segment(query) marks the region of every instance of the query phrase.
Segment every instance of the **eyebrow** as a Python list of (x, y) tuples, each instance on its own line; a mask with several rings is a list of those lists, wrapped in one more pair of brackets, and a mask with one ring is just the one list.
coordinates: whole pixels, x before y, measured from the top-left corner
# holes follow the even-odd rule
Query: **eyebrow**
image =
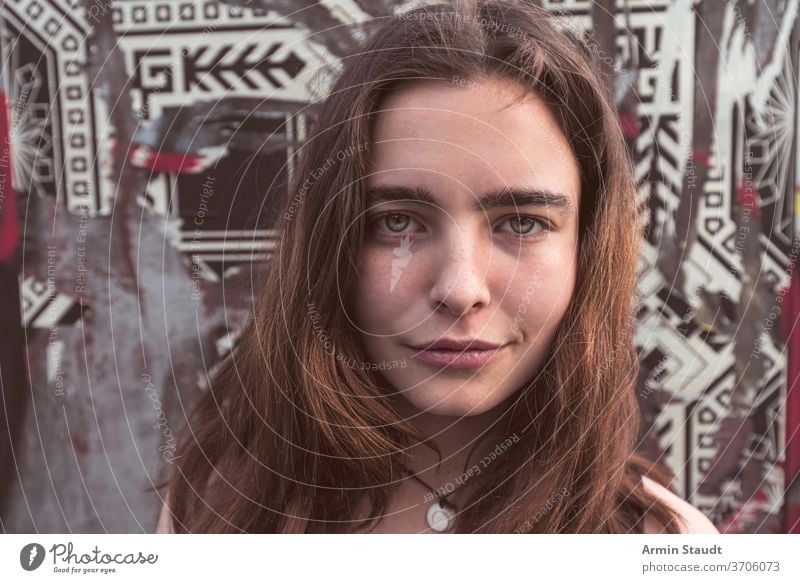
[[(545, 206), (554, 209), (563, 215), (568, 216), (574, 212), (574, 207), (569, 197), (562, 193), (546, 189), (517, 187), (507, 187), (497, 191), (486, 193), (478, 197), (473, 206), (474, 211), (484, 211), (488, 209), (531, 205), (538, 206)], [(384, 202), (409, 201), (433, 206), (437, 208), (442, 208), (430, 191), (421, 186), (411, 187), (399, 185), (382, 185), (367, 188), (367, 203), (368, 207)]]

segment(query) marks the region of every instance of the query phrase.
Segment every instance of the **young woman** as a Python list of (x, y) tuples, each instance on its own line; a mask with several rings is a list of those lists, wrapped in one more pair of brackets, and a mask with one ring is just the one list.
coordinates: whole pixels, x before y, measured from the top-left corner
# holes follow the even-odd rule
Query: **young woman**
[(632, 172), (612, 103), (593, 55), (578, 39), (553, 27), (543, 9), (507, 1), (464, 2), (422, 7), (379, 23), (361, 51), (349, 58), (320, 111), (317, 127), (301, 152), (286, 208), (277, 227), (281, 238), (241, 341), (196, 407), (181, 440), (158, 532), (375, 532), (552, 533), (717, 532), (708, 518), (667, 489), (669, 473), (635, 454), (640, 418), (634, 389), (638, 366), (633, 338), (636, 268), (642, 235)]

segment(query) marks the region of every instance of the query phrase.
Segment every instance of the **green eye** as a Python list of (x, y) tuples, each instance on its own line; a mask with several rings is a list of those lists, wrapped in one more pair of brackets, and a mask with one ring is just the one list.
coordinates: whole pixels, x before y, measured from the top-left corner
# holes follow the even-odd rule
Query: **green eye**
[(505, 229), (506, 225), (510, 226), (510, 231), (505, 231), (518, 238), (534, 239), (547, 234), (553, 230), (553, 226), (547, 220), (532, 216), (523, 216), (517, 215), (506, 218), (503, 223)]
[(392, 232), (401, 232), (409, 225), (410, 219), (407, 215), (399, 214), (388, 214), (383, 217), (386, 224)]
[(536, 221), (528, 217), (515, 217), (510, 219), (510, 224), (514, 232), (518, 234), (527, 234), (531, 232), (536, 223)]

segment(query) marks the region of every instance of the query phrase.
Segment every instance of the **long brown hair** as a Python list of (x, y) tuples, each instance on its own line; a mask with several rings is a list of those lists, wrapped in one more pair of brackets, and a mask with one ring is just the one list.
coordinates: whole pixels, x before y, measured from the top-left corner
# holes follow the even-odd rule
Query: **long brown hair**
[(383, 515), (409, 445), (425, 439), (384, 399), (378, 372), (347, 363), (366, 361), (356, 330), (349, 322), (346, 307), (356, 276), (365, 207), (365, 179), (370, 167), (370, 133), (383, 96), (413, 79), (469, 80), (498, 75), (515, 80), (527, 91), (536, 91), (555, 114), (579, 164), (581, 177), (578, 276), (574, 295), (539, 373), (514, 394), (503, 420), (505, 432), (520, 439), (494, 462), (456, 519), (456, 532), (510, 533), (515, 532), (610, 533), (641, 532), (646, 512), (662, 526), (662, 532), (678, 532), (676, 517), (669, 507), (646, 491), (639, 477), (649, 473), (666, 486), (668, 474), (635, 453), (641, 423), (635, 392), (638, 362), (633, 342), (636, 269), (642, 234), (632, 170), (609, 90), (601, 78), (596, 57), (574, 34), (557, 29), (542, 8), (506, 0), (463, 2), (425, 6), (376, 22), (359, 52), (345, 59), (342, 71), (319, 110), (316, 126), (299, 154), (286, 205), (278, 221), (279, 245), (264, 273), (251, 317), (234, 352), (221, 366), (192, 412), (179, 443), (168, 487), (175, 532), (354, 532), (372, 523), (355, 523), (350, 515), (360, 499), (367, 495), (373, 521)]

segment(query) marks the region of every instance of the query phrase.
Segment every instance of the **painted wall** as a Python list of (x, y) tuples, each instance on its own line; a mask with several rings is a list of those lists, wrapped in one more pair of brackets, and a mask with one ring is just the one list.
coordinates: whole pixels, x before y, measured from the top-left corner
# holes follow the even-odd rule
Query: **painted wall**
[[(274, 239), (270, 226), (286, 196), (292, 161), (339, 59), (356, 45), (362, 22), (412, 5), (388, 0), (338, 0), (329, 2), (120, 0), (111, 4), (59, 0), (9, 0), (0, 5), (4, 150), (0, 158), (0, 239), (2, 418), (0, 457), (0, 525), (4, 532), (152, 532), (161, 502), (148, 488), (174, 460), (175, 435), (207, 375), (234, 344), (251, 302), (250, 275), (269, 261)], [(649, 428), (641, 448), (655, 457), (663, 455), (677, 475), (676, 488), (726, 532), (783, 532), (798, 527), (800, 491), (785, 496), (786, 485), (799, 468), (800, 395), (786, 390), (800, 363), (786, 346), (797, 312), (795, 223), (798, 31), (798, 1), (543, 1), (561, 26), (595, 31), (589, 42), (606, 63), (635, 165), (641, 206), (648, 219), (648, 240), (642, 255), (639, 396)]]

